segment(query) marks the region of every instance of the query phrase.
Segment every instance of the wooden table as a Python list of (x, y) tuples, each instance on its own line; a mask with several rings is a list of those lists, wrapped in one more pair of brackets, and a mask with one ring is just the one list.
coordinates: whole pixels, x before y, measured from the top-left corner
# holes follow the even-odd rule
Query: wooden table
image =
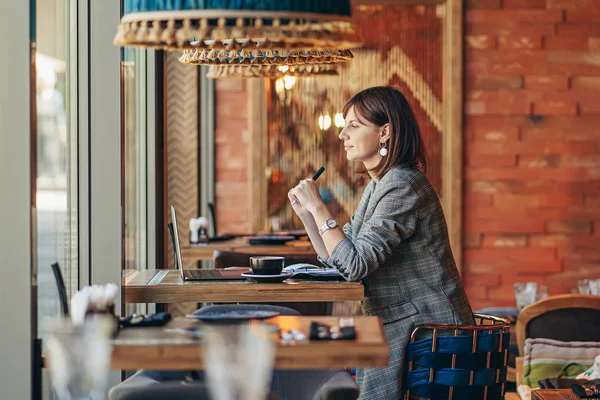
[[(387, 367), (389, 360), (389, 348), (381, 322), (378, 317), (362, 317), (354, 317), (357, 340), (323, 341), (313, 341), (305, 340), (291, 344), (279, 344), (276, 350), (275, 369), (323, 369), (353, 367)], [(135, 328), (122, 330), (115, 340), (112, 357), (112, 369), (136, 370), (141, 368), (160, 370), (190, 370), (203, 368), (200, 342), (189, 338), (185, 334), (168, 332), (161, 328)], [(305, 333), (307, 339), (311, 320), (337, 326), (339, 319), (334, 317), (315, 317), (281, 316), (265, 320), (265, 322), (276, 325), (283, 331), (294, 329)], [(187, 327), (202, 323), (192, 320), (174, 319), (166, 327)]]
[(247, 302), (257, 303), (272, 302), (321, 302), (344, 301), (362, 301), (364, 296), (364, 288), (362, 284), (357, 282), (338, 282), (296, 281), (289, 280), (283, 283), (254, 283), (247, 281), (203, 281), (183, 282), (178, 270), (124, 270), (122, 284), (122, 295), (124, 303), (166, 303), (189, 302), (219, 302), (224, 303)]
[(246, 237), (241, 237), (227, 241), (204, 244), (187, 245), (182, 247), (182, 256), (184, 259), (199, 260), (212, 260), (214, 251), (216, 250), (227, 251), (234, 251), (244, 253), (262, 253), (272, 255), (276, 254), (281, 255), (292, 253), (299, 254), (297, 253), (315, 254), (315, 251), (310, 242), (295, 242), (295, 245), (250, 245)]
[(581, 398), (574, 393), (571, 389), (538, 389), (532, 391), (532, 400), (580, 400)]

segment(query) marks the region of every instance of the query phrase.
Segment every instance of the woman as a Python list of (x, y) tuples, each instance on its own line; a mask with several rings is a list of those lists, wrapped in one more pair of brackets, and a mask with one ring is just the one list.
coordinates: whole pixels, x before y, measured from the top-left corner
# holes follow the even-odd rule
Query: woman
[(361, 389), (361, 399), (400, 399), (402, 395), (402, 381), (406, 348), (412, 331), (417, 326), (430, 323), (473, 324), (472, 311), (464, 291), (450, 247), (446, 223), (438, 197), (425, 175), (426, 163), (423, 142), (416, 119), (406, 99), (400, 91), (391, 87), (374, 87), (358, 92), (344, 107), (345, 126), (338, 137), (343, 141), (348, 161), (361, 161), (371, 178), (351, 222), (340, 228), (320, 196), (317, 185), (310, 179), (303, 180), (288, 193), (293, 208), (302, 221), (321, 260), (325, 265), (336, 268), (348, 281), (362, 281), (365, 289), (365, 297), (362, 303), (363, 315), (378, 315), (383, 321), (390, 348), (390, 362), (388, 367), (357, 370), (357, 381)]

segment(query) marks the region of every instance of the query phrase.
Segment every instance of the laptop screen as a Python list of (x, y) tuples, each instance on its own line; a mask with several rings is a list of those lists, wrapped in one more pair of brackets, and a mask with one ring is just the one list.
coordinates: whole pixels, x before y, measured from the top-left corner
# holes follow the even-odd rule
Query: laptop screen
[(180, 243), (176, 214), (175, 208), (172, 204), (170, 207), (174, 233), (175, 250), (176, 260), (176, 268), (180, 269), (180, 274), (183, 279), (183, 275), (184, 277)]

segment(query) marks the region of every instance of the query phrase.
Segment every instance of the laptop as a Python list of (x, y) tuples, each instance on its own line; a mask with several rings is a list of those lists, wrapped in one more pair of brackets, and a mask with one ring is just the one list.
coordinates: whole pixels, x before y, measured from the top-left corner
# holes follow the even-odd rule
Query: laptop
[(175, 265), (180, 271), (181, 276), (184, 281), (215, 280), (245, 280), (246, 278), (240, 275), (243, 273), (249, 272), (249, 269), (239, 269), (235, 270), (219, 269), (183, 269), (181, 250), (175, 207), (170, 205), (173, 228), (172, 237), (174, 243), (175, 257)]

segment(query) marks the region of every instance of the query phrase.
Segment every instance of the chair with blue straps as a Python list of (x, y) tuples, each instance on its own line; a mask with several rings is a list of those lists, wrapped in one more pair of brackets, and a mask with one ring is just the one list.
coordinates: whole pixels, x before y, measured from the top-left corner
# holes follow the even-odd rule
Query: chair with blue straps
[(433, 400), (472, 399), (499, 400), (504, 398), (510, 336), (510, 323), (507, 319), (474, 313), (475, 325), (427, 325), (418, 327), (413, 331), (407, 351), (408, 366), (404, 381), (405, 399), (429, 399)]

